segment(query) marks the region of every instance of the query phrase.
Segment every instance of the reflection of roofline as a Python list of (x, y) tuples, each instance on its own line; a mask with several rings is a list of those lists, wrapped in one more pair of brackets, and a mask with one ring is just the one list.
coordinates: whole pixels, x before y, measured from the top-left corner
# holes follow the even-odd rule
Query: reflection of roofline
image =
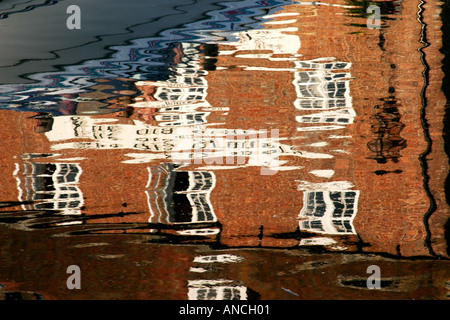
[[(111, 24), (107, 34), (100, 35), (95, 33), (96, 28), (82, 25), (82, 30), (68, 30), (65, 26), (66, 16), (60, 14), (63, 3), (55, 1), (51, 6), (45, 4), (45, 17), (52, 17), (52, 24), (64, 22), (63, 27), (59, 28), (51, 28), (45, 42), (33, 47), (35, 55), (12, 64), (1, 68), (3, 75), (0, 79), (0, 83), (27, 83), (31, 82), (28, 75), (55, 70), (54, 66), (71, 65), (94, 59), (102, 58), (113, 52), (108, 47), (138, 38), (148, 37), (150, 29), (154, 36), (161, 32), (202, 18), (206, 12), (211, 11), (217, 7), (216, 0), (204, 0), (193, 3), (182, 0), (177, 0), (177, 5), (152, 7), (152, 10), (142, 10), (142, 6), (131, 6), (129, 0), (125, 5), (129, 8), (136, 7), (139, 12), (135, 12), (136, 18), (132, 21), (118, 20)], [(79, 5), (82, 10), (82, 22), (86, 24), (89, 19), (84, 17), (100, 16), (107, 17), (112, 15), (107, 11), (116, 10), (114, 6), (98, 4), (98, 2), (107, 0), (97, 1), (98, 6), (89, 5), (89, 11), (83, 11), (83, 5), (88, 6), (86, 0), (74, 0), (72, 4)], [(41, 11), (31, 11), (32, 18), (28, 9), (21, 14), (11, 16), (7, 19), (8, 23), (21, 25), (21, 32), (28, 35), (33, 34), (33, 30), (23, 29), (26, 24), (20, 21), (41, 18)], [(17, 45), (17, 48), (9, 48), (11, 58), (22, 56), (14, 52), (23, 48)], [(72, 39), (70, 46), (62, 43), (62, 39)], [(74, 32), (83, 32), (83, 37), (74, 37)], [(39, 57), (53, 53), (44, 59)], [(227, 2), (235, 2), (238, 0), (227, 0)], [(2, 34), (2, 38), (8, 35)], [(141, 0), (131, 0), (136, 2)]]

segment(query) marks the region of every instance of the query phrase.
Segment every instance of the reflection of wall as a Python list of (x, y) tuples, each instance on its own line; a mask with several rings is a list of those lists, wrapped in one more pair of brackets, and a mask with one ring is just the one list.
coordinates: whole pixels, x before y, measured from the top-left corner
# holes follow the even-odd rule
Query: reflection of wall
[[(7, 172), (14, 172), (14, 164), (21, 162), (12, 159), (32, 151), (62, 153), (46, 162), (53, 163), (78, 156), (83, 172), (79, 179), (87, 214), (146, 212), (140, 215), (98, 219), (97, 222), (147, 222), (160, 214), (165, 221), (178, 222), (165, 203), (156, 197), (164, 185), (156, 192), (149, 184), (149, 166), (161, 166), (176, 148), (194, 150), (196, 146), (190, 138), (197, 133), (207, 138), (208, 146), (225, 144), (232, 155), (245, 155), (248, 166), (200, 162), (177, 170), (173, 177), (184, 175), (187, 182), (196, 173), (213, 172), (215, 177), (215, 187), (207, 192), (208, 196), (185, 190), (178, 194), (190, 211), (185, 222), (204, 221), (197, 215), (204, 210), (213, 212), (216, 220), (222, 223), (221, 242), (231, 246), (266, 246), (291, 247), (300, 244), (298, 215), (308, 204), (310, 194), (321, 195), (331, 201), (332, 192), (354, 193), (359, 213), (353, 212), (345, 236), (348, 250), (354, 250), (357, 237), (366, 244), (361, 250), (408, 255), (429, 254), (423, 243), (426, 234), (422, 219), (430, 203), (423, 189), (422, 169), (418, 157), (426, 146), (418, 115), (420, 107), (420, 64), (412, 36), (399, 39), (387, 29), (381, 31), (386, 40), (383, 51), (379, 47), (377, 30), (366, 30), (370, 35), (349, 32), (352, 18), (336, 14), (336, 8), (299, 6), (286, 6), (285, 11), (299, 14), (272, 18), (280, 24), (267, 24), (268, 29), (280, 29), (282, 34), (301, 37), (301, 47), (274, 49), (261, 38), (257, 47), (220, 43), (215, 70), (201, 75), (208, 88), (207, 102), (203, 95), (194, 103), (169, 99), (180, 82), (187, 81), (188, 77), (174, 78), (162, 83), (142, 81), (144, 93), (136, 108), (144, 109), (155, 108), (161, 117), (167, 113), (175, 115), (196, 112), (196, 108), (212, 108), (228, 112), (224, 118), (212, 112), (208, 115), (208, 126), (179, 126), (164, 127), (138, 119), (120, 119), (111, 115), (107, 117), (60, 117), (54, 119), (52, 130), (39, 136), (33, 132), (32, 120), (15, 114), (0, 118), (6, 129), (2, 134)], [(398, 151), (397, 162), (382, 163), (372, 160), (373, 152), (366, 147), (372, 139), (372, 117), (380, 112), (373, 108), (389, 95), (395, 96), (395, 105), (404, 127), (399, 134), (407, 142), (406, 147)], [(250, 139), (237, 141), (224, 138), (251, 135), (251, 129), (280, 129), (280, 143), (275, 145), (276, 153), (285, 161), (275, 176), (260, 176), (261, 162), (253, 161), (248, 152), (257, 152)], [(446, 211), (441, 197), (440, 216), (433, 215), (439, 223), (432, 225), (434, 236), (441, 236), (438, 246), (443, 253), (445, 246), (442, 228)], [(397, 28), (417, 28), (415, 18), (389, 21)], [(444, 155), (435, 150), (432, 166), (442, 173)], [(432, 92), (438, 92), (438, 76), (434, 74)], [(337, 211), (334, 203), (324, 211), (330, 216)], [(321, 233), (318, 239), (303, 243), (326, 243)], [(334, 31), (331, 35), (323, 34), (321, 24)], [(430, 96), (433, 107), (437, 109), (439, 97)], [(214, 159), (205, 149), (201, 149), (203, 158)], [(318, 94), (314, 99), (303, 94), (304, 90)], [(332, 119), (332, 130), (318, 130), (329, 125), (327, 119)], [(321, 57), (336, 57), (333, 59), (316, 61), (319, 51)], [(433, 186), (435, 195), (439, 192), (438, 179)], [(23, 123), (27, 133), (16, 133)], [(150, 100), (159, 87), (159, 99)], [(439, 126), (438, 120), (431, 119), (434, 128)], [(197, 204), (203, 201), (208, 205), (202, 209)], [(315, 10), (321, 10), (319, 15), (308, 15)], [(340, 239), (338, 235), (330, 234), (333, 241)], [(186, 159), (192, 159), (192, 153), (185, 152)], [(315, 219), (323, 224), (331, 219)], [(432, 134), (437, 138), (439, 130), (435, 129)], [(287, 24), (294, 29), (284, 30)], [(313, 129), (299, 131), (300, 127)], [(9, 141), (25, 147), (19, 148)], [(367, 46), (358, 45), (363, 40)], [(202, 229), (212, 233), (217, 231)]]
[[(217, 64), (217, 71), (207, 76), (210, 87), (209, 101), (215, 105), (232, 105), (227, 119), (237, 127), (246, 121), (256, 126), (280, 126), (281, 137), (295, 137), (288, 141), (304, 150), (325, 151), (331, 157), (314, 163), (296, 162), (305, 168), (300, 173), (292, 172), (289, 178), (311, 184), (329, 181), (330, 173), (333, 181), (349, 181), (348, 185), (359, 190), (358, 213), (353, 222), (353, 227), (363, 242), (370, 244), (361, 250), (386, 252), (405, 255), (428, 254), (428, 249), (423, 245), (426, 235), (423, 219), (430, 203), (423, 186), (422, 167), (418, 159), (426, 147), (419, 116), (421, 106), (420, 89), (423, 82), (421, 75), (422, 65), (417, 51), (418, 38), (412, 34), (420, 34), (420, 25), (415, 18), (415, 6), (409, 6), (402, 11), (402, 16), (393, 20), (384, 20), (391, 28), (375, 30), (352, 28), (356, 19), (343, 15), (335, 15), (339, 10), (333, 7), (298, 6), (294, 5), (286, 7), (285, 13), (292, 13), (288, 26), (299, 29), (297, 33), (301, 39), (301, 60), (293, 53), (276, 56), (266, 51), (248, 50), (240, 52), (231, 46), (222, 45)], [(257, 239), (262, 225), (266, 234), (271, 216), (280, 216), (280, 204), (272, 206), (265, 201), (266, 209), (254, 203), (262, 200), (263, 196), (256, 197), (255, 192), (242, 194), (232, 193), (252, 212), (256, 212), (252, 230), (241, 225), (234, 228), (248, 239), (250, 234), (254, 236), (252, 244), (260, 243)], [(328, 80), (323, 76), (314, 81), (323, 85), (309, 85), (311, 73), (295, 73), (295, 63), (317, 59), (319, 51), (321, 57), (335, 57), (336, 61), (346, 61), (351, 68), (351, 74), (332, 73)], [(351, 99), (339, 101), (342, 112), (337, 109), (307, 111), (308, 107), (335, 106), (333, 101), (325, 103), (323, 99), (310, 101), (299, 95), (308, 88), (313, 88), (324, 97), (323, 86), (326, 81), (335, 81), (341, 84), (343, 92), (351, 93)], [(385, 138), (382, 142), (384, 155), (399, 161), (386, 163), (372, 160), (374, 154), (367, 146), (371, 146), (372, 132), (380, 132), (371, 120), (386, 116), (394, 115), (394, 122), (378, 121), (375, 125), (379, 127), (386, 125)], [(317, 122), (325, 129), (328, 118), (331, 123), (329, 131), (319, 132), (319, 125), (310, 130), (303, 129), (300, 137), (288, 129), (293, 127), (289, 119), (296, 119), (306, 123), (303, 128)], [(269, 183), (260, 178), (258, 185), (272, 184), (277, 186), (277, 192), (269, 198), (276, 199), (278, 193), (285, 195), (291, 191), (279, 186), (275, 177)], [(442, 236), (445, 220), (441, 219), (441, 227), (433, 226), (438, 237)], [(241, 180), (224, 174), (228, 184)], [(299, 82), (295, 95), (289, 84)], [(393, 30), (417, 30), (407, 35)], [(442, 215), (448, 214), (445, 204), (440, 207)], [(290, 203), (301, 208), (303, 204), (289, 199)], [(286, 107), (294, 105), (303, 107), (294, 111)], [(434, 88), (431, 92), (440, 92), (437, 80)], [(323, 179), (308, 174), (313, 172), (320, 173)], [(339, 126), (339, 119), (345, 120), (346, 126)], [(281, 15), (275, 20), (283, 27)], [(228, 208), (227, 212), (238, 210), (237, 206)], [(373, 108), (384, 103), (383, 110)], [(214, 85), (220, 82), (220, 88), (213, 90)], [(397, 111), (392, 114), (393, 100)], [(439, 140), (438, 129), (433, 135)], [(308, 150), (302, 142), (308, 140)], [(432, 55), (436, 66), (439, 60)], [(434, 126), (440, 127), (436, 122), (432, 119)], [(221, 236), (225, 240), (226, 230)], [(439, 159), (446, 159), (443, 153)]]
[[(359, 214), (355, 219), (354, 223), (363, 241), (372, 245), (363, 250), (381, 251), (405, 256), (416, 255), (427, 255), (431, 253), (426, 244), (427, 232), (424, 219), (430, 205), (430, 201), (425, 190), (424, 180), (420, 158), (427, 146), (420, 116), (422, 101), (420, 93), (425, 80), (422, 76), (423, 66), (419, 55), (421, 26), (416, 18), (418, 9), (412, 5), (404, 3), (400, 18), (387, 21), (388, 28), (370, 32), (373, 38), (380, 39), (367, 46), (367, 55), (355, 57), (354, 67), (359, 73), (352, 72), (355, 77), (353, 93), (355, 106), (359, 106), (357, 112), (363, 116), (355, 128), (355, 140), (360, 147), (359, 152), (355, 153), (359, 169), (355, 171), (355, 181), (361, 191), (360, 204), (366, 214)], [(440, 91), (440, 86), (428, 87), (427, 97), (430, 107), (435, 104), (433, 96)], [(434, 60), (436, 51), (426, 56)], [(448, 215), (448, 210), (441, 206), (442, 213)], [(379, 68), (374, 68), (373, 61), (377, 61)], [(400, 34), (395, 30), (410, 30)], [(436, 62), (433, 68), (438, 68)]]

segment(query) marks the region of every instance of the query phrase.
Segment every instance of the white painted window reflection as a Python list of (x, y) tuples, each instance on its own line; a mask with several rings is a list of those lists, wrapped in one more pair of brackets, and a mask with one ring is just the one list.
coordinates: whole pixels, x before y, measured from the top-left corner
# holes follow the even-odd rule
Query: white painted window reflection
[(233, 286), (232, 281), (226, 280), (190, 280), (188, 286), (188, 299), (191, 300), (247, 300), (248, 296), (247, 291), (248, 291), (247, 287), (241, 286)]
[(170, 171), (160, 166), (149, 168), (149, 179), (146, 192), (149, 208), (151, 216), (149, 222), (160, 223), (192, 223), (213, 222), (217, 221), (210, 199), (210, 195), (215, 186), (215, 177), (214, 173), (206, 171)]
[(18, 166), (15, 173), (18, 183), (19, 195), (20, 201), (33, 201), (32, 209), (55, 210), (59, 210), (65, 214), (81, 214), (81, 208), (84, 203), (82, 191), (79, 187), (79, 180), (82, 170), (79, 164), (71, 163), (25, 163), (22, 172)]
[(344, 108), (346, 109), (334, 110), (329, 110), (318, 113), (311, 114), (307, 115), (299, 116), (296, 117), (297, 122), (304, 123), (315, 123), (328, 124), (345, 125), (353, 123), (354, 119), (356, 115), (355, 111), (351, 108)]
[(193, 102), (198, 101), (202, 101), (206, 99), (207, 93), (207, 87), (179, 87), (159, 86), (154, 96), (157, 100), (162, 101), (170, 100), (185, 101)]
[(158, 125), (161, 126), (180, 126), (195, 125), (199, 125), (207, 123), (207, 118), (210, 113), (208, 112), (198, 112), (194, 113), (163, 113), (155, 116), (155, 120), (159, 122)]
[(295, 103), (296, 108), (301, 109), (323, 109), (352, 108), (350, 93), (350, 81), (351, 75), (348, 71), (351, 67), (351, 63), (341, 62), (313, 62), (323, 60), (322, 58), (310, 61), (295, 61), (296, 68), (299, 70), (294, 73), (294, 84), (298, 98)]
[(357, 212), (357, 208), (359, 195), (359, 191), (351, 190), (345, 191), (309, 191), (304, 193), (304, 205), (299, 216), (301, 230), (325, 234), (356, 234), (353, 224), (353, 220)]

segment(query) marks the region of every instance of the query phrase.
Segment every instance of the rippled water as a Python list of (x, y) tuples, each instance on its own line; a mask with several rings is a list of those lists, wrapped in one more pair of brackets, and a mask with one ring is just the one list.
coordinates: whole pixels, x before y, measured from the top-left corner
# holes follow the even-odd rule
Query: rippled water
[[(373, 1), (382, 14), (380, 28), (370, 28), (370, 9), (365, 1), (304, 2), (281, 0), (202, 1), (172, 0), (162, 4), (156, 1), (71, 1), (81, 9), (81, 29), (68, 30), (65, 1), (1, 1), (0, 6), (0, 138), (2, 183), (0, 187), (0, 297), (7, 299), (110, 299), (215, 300), (366, 299), (448, 299), (450, 294), (449, 243), (449, 208), (445, 192), (449, 166), (446, 148), (448, 85), (448, 3), (439, 1)], [(68, 266), (78, 266), (81, 273), (81, 289), (68, 289)], [(380, 288), (369, 289), (370, 265), (380, 268)]]

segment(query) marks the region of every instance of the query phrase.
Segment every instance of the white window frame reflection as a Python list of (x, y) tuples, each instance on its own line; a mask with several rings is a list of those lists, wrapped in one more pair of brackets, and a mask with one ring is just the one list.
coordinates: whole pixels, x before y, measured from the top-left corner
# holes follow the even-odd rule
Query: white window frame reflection
[(294, 72), (294, 79), (293, 83), (297, 94), (297, 99), (294, 104), (296, 108), (302, 110), (323, 109), (348, 108), (352, 107), (350, 92), (350, 80), (351, 76), (350, 72), (344, 72), (351, 68), (351, 63), (341, 62), (325, 62), (325, 63), (310, 61), (295, 61), (296, 69), (307, 69)]
[[(84, 204), (83, 194), (79, 186), (79, 179), (82, 173), (82, 169), (80, 165), (76, 163), (25, 163), (21, 173), (19, 164), (16, 164), (16, 170), (14, 174), (17, 180), (19, 193), (19, 201), (34, 201), (35, 203), (29, 209), (54, 210), (58, 210), (65, 214), (73, 214), (78, 215), (82, 213), (80, 209)], [(41, 190), (42, 178), (51, 181), (51, 190)], [(41, 169), (46, 166), (53, 166), (56, 168), (52, 173)]]
[(244, 286), (240, 286), (226, 285), (226, 283), (230, 283), (233, 281), (223, 280), (190, 280), (188, 286), (188, 300), (219, 300), (223, 301), (234, 300), (248, 300), (248, 288)]
[(207, 118), (210, 113), (208, 112), (196, 112), (194, 113), (163, 113), (155, 115), (155, 119), (158, 123), (159, 126), (177, 126), (198, 125), (207, 123)]
[(358, 201), (360, 193), (358, 190), (340, 190), (338, 191), (308, 191), (304, 192), (303, 201), (304, 204), (299, 216), (299, 224), (300, 230), (323, 234), (337, 235), (350, 234), (357, 234), (353, 225), (353, 221), (356, 215), (358, 207)]

